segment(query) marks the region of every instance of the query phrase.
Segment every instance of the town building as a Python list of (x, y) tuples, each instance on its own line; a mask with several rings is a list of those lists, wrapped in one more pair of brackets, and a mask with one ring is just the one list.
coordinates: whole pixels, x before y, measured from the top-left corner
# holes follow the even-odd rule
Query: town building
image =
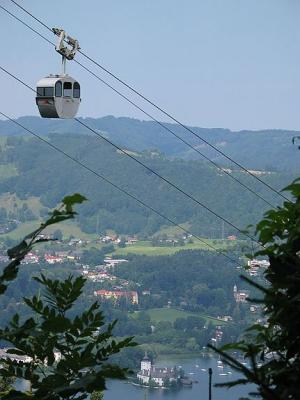
[(148, 357), (147, 352), (141, 362), (141, 368), (137, 375), (138, 382), (142, 385), (149, 386), (152, 384), (155, 386), (163, 387), (172, 383), (176, 384), (180, 382), (181, 378), (181, 370), (175, 367), (174, 368), (158, 367), (152, 365), (151, 361)]
[(234, 241), (238, 238), (234, 235), (230, 235), (226, 237), (228, 238), (227, 239), (231, 241)]
[(112, 268), (119, 264), (126, 263), (129, 261), (125, 259), (117, 259), (105, 258), (104, 260), (104, 264), (108, 267), (112, 267)]
[(237, 285), (234, 285), (233, 292), (234, 298), (237, 304), (238, 303), (242, 303), (246, 302), (246, 301), (249, 296), (249, 291), (245, 290), (238, 290)]
[(111, 275), (104, 271), (91, 271), (83, 270), (82, 274), (88, 279), (94, 282), (103, 282), (106, 280), (112, 281), (117, 279), (115, 276)]
[(45, 261), (49, 264), (51, 264), (62, 263), (63, 261), (63, 257), (55, 255), (51, 255), (46, 253), (44, 256)]
[(256, 259), (251, 259), (253, 260), (248, 260), (247, 264), (248, 264), (249, 267), (261, 267), (266, 268), (270, 266), (270, 262), (268, 260), (264, 259), (260, 260)]
[(99, 291), (94, 291), (94, 296), (98, 296), (102, 298), (115, 300), (119, 300), (120, 298), (124, 298), (131, 302), (133, 304), (138, 304), (138, 293), (135, 291), (125, 291), (107, 290), (97, 290)]
[(27, 253), (21, 263), (24, 264), (34, 264), (39, 262), (39, 257), (35, 254), (31, 252)]

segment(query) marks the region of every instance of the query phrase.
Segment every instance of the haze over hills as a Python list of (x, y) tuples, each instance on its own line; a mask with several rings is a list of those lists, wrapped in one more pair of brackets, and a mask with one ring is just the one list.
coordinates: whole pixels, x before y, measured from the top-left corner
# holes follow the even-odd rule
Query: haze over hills
[[(300, 132), (271, 129), (262, 131), (245, 131), (234, 132), (227, 129), (215, 128), (207, 128), (191, 127), (196, 133), (234, 159), (248, 168), (276, 171), (300, 171), (300, 159), (297, 147), (292, 144), (292, 137), (299, 136)], [(102, 118), (87, 118), (83, 119), (89, 126), (102, 132), (116, 143), (127, 148), (137, 151), (156, 149), (168, 157), (177, 157), (185, 159), (199, 159), (203, 158), (156, 123), (152, 121), (142, 121), (126, 117), (116, 118), (112, 116), (107, 116)], [(43, 119), (36, 117), (22, 117), (17, 120), (28, 128), (41, 135), (53, 133), (92, 134), (88, 130), (73, 120), (59, 120)], [(178, 125), (163, 123), (171, 130), (197, 148), (204, 154), (224, 166), (230, 166), (230, 162), (190, 133)], [(0, 135), (23, 134), (22, 129), (7, 121), (0, 121)]]
[[(0, 121), (0, 132), (2, 136), (0, 159), (2, 171), (0, 185), (0, 194), (7, 196), (8, 192), (15, 193), (17, 198), (25, 200), (32, 197), (38, 199), (43, 207), (54, 207), (65, 195), (79, 191), (91, 200), (81, 207), (78, 219), (81, 229), (86, 232), (97, 232), (97, 223), (101, 230), (112, 229), (119, 233), (135, 233), (151, 235), (163, 228), (166, 222), (108, 184), (99, 180), (93, 175), (39, 141), (31, 137), (13, 124), (5, 121)], [(106, 117), (98, 119), (84, 119), (88, 125), (103, 132), (116, 143), (135, 152), (135, 156), (150, 167), (241, 228), (251, 223), (257, 222), (267, 208), (266, 204), (232, 180), (226, 175), (206, 161), (192, 159), (191, 150), (153, 123), (125, 118)], [(168, 217), (178, 223), (185, 223), (195, 233), (210, 237), (220, 237), (222, 226), (220, 220), (134, 162), (108, 144), (96, 137), (75, 121), (62, 121), (44, 120), (34, 117), (24, 117), (19, 119), (20, 123), (37, 133), (42, 134), (52, 143)], [(297, 132), (266, 131), (262, 132), (232, 132), (222, 129), (203, 129), (197, 128), (196, 131), (235, 159), (252, 169), (263, 169), (270, 164), (269, 170), (262, 173), (261, 178), (279, 190), (297, 176), (300, 162), (297, 146), (293, 146), (291, 139)], [(281, 199), (245, 173), (233, 168), (232, 173), (242, 181), (274, 204), (279, 204)], [(225, 224), (225, 234), (237, 234), (235, 230)], [(211, 149), (201, 147), (201, 150), (211, 157)], [(220, 159), (214, 154), (220, 165), (226, 165), (225, 161)], [(286, 157), (280, 156), (281, 162), (276, 161), (279, 153), (285, 153)], [(172, 125), (172, 129), (180, 132), (178, 126)]]

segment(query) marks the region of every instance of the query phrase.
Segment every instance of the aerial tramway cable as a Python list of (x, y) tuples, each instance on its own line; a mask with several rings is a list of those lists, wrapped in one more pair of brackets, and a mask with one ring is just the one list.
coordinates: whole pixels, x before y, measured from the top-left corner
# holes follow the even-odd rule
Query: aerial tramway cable
[[(95, 130), (82, 121), (77, 118), (74, 118), (77, 122), (89, 130), (99, 138), (103, 140), (108, 143), (129, 158), (133, 160), (137, 163), (166, 183), (172, 187), (183, 195), (191, 200), (212, 214), (225, 222), (230, 226), (248, 238), (262, 246), (257, 239), (241, 229), (231, 222), (214, 211), (192, 195), (191, 195), (163, 176), (145, 164), (137, 158), (132, 155)], [(28, 88), (33, 91), (36, 91), (20, 79), (16, 78), (19, 83), (24, 83), (24, 86)], [(0, 66), (0, 69), (7, 73), (6, 69)], [(11, 77), (15, 78), (14, 74), (8, 73)]]
[[(194, 136), (195, 136), (224, 157), (265, 186), (285, 200), (289, 200), (286, 196), (274, 188), (269, 184), (254, 174), (241, 164), (239, 163), (202, 137), (189, 127), (184, 124), (162, 108), (152, 101), (145, 96), (140, 92), (110, 71), (98, 62), (86, 54), (82, 50), (78, 50), (79, 53), (106, 73), (115, 79), (142, 99), (162, 113)], [(26, 13), (45, 28), (53, 33), (52, 29), (48, 26), (42, 21), (27, 10), (14, 0), (9, 0), (24, 12)], [(262, 199), (266, 202), (270, 205), (270, 203), (264, 199)]]
[[(253, 194), (263, 201), (268, 205), (273, 208), (275, 208), (275, 206), (258, 193), (245, 184), (233, 175), (230, 172), (223, 168), (195, 147), (175, 133), (175, 132), (163, 123), (158, 120), (153, 116), (147, 112), (134, 102), (118, 90), (104, 80), (84, 65), (77, 60), (74, 59), (75, 62), (101, 82), (132, 105), (143, 113), (163, 128), (200, 155), (209, 162), (217, 168), (217, 170), (221, 171), (239, 184)], [(7, 12), (7, 13), (32, 31), (50, 44), (55, 46), (55, 44), (23, 21), (17, 17), (12, 13), (0, 5), (0, 8)], [(50, 27), (49, 30), (53, 33)]]
[[(62, 154), (66, 157), (74, 162), (94, 175), (112, 186), (141, 205), (178, 228), (182, 231), (196, 239), (220, 255), (226, 258), (238, 266), (242, 267), (244, 266), (227, 254), (219, 250), (215, 247), (197, 235), (191, 233), (191, 232), (157, 210), (126, 190), (122, 188), (104, 176), (70, 155), (63, 150), (51, 143), (46, 140), (39, 135), (34, 132), (7, 115), (0, 110), (0, 114), (6, 118), (11, 122), (22, 128), (33, 136), (52, 148), (54, 150)], [(25, 83), (21, 82), (26, 86), (28, 86)]]

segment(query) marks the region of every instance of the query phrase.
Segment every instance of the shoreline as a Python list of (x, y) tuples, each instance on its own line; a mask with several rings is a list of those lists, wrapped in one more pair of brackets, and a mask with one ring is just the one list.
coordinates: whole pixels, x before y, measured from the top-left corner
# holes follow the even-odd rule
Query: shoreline
[(144, 385), (133, 382), (130, 382), (132, 385), (145, 388), (150, 389), (160, 389), (167, 390), (170, 388), (163, 386), (154, 386), (150, 387), (149, 385)]

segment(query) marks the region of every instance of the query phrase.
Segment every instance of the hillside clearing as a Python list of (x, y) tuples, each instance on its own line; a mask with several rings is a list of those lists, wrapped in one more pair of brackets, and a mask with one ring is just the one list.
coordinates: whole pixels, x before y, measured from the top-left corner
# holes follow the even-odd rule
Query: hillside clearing
[[(145, 311), (150, 317), (151, 321), (156, 323), (162, 321), (168, 321), (173, 323), (178, 318), (186, 318), (190, 316), (196, 317), (200, 317), (205, 318), (207, 322), (210, 322), (214, 324), (223, 325), (227, 323), (216, 318), (201, 314), (196, 312), (192, 312), (181, 310), (180, 310), (173, 308), (154, 308)], [(134, 317), (136, 317), (137, 316), (139, 312), (135, 312)]]

